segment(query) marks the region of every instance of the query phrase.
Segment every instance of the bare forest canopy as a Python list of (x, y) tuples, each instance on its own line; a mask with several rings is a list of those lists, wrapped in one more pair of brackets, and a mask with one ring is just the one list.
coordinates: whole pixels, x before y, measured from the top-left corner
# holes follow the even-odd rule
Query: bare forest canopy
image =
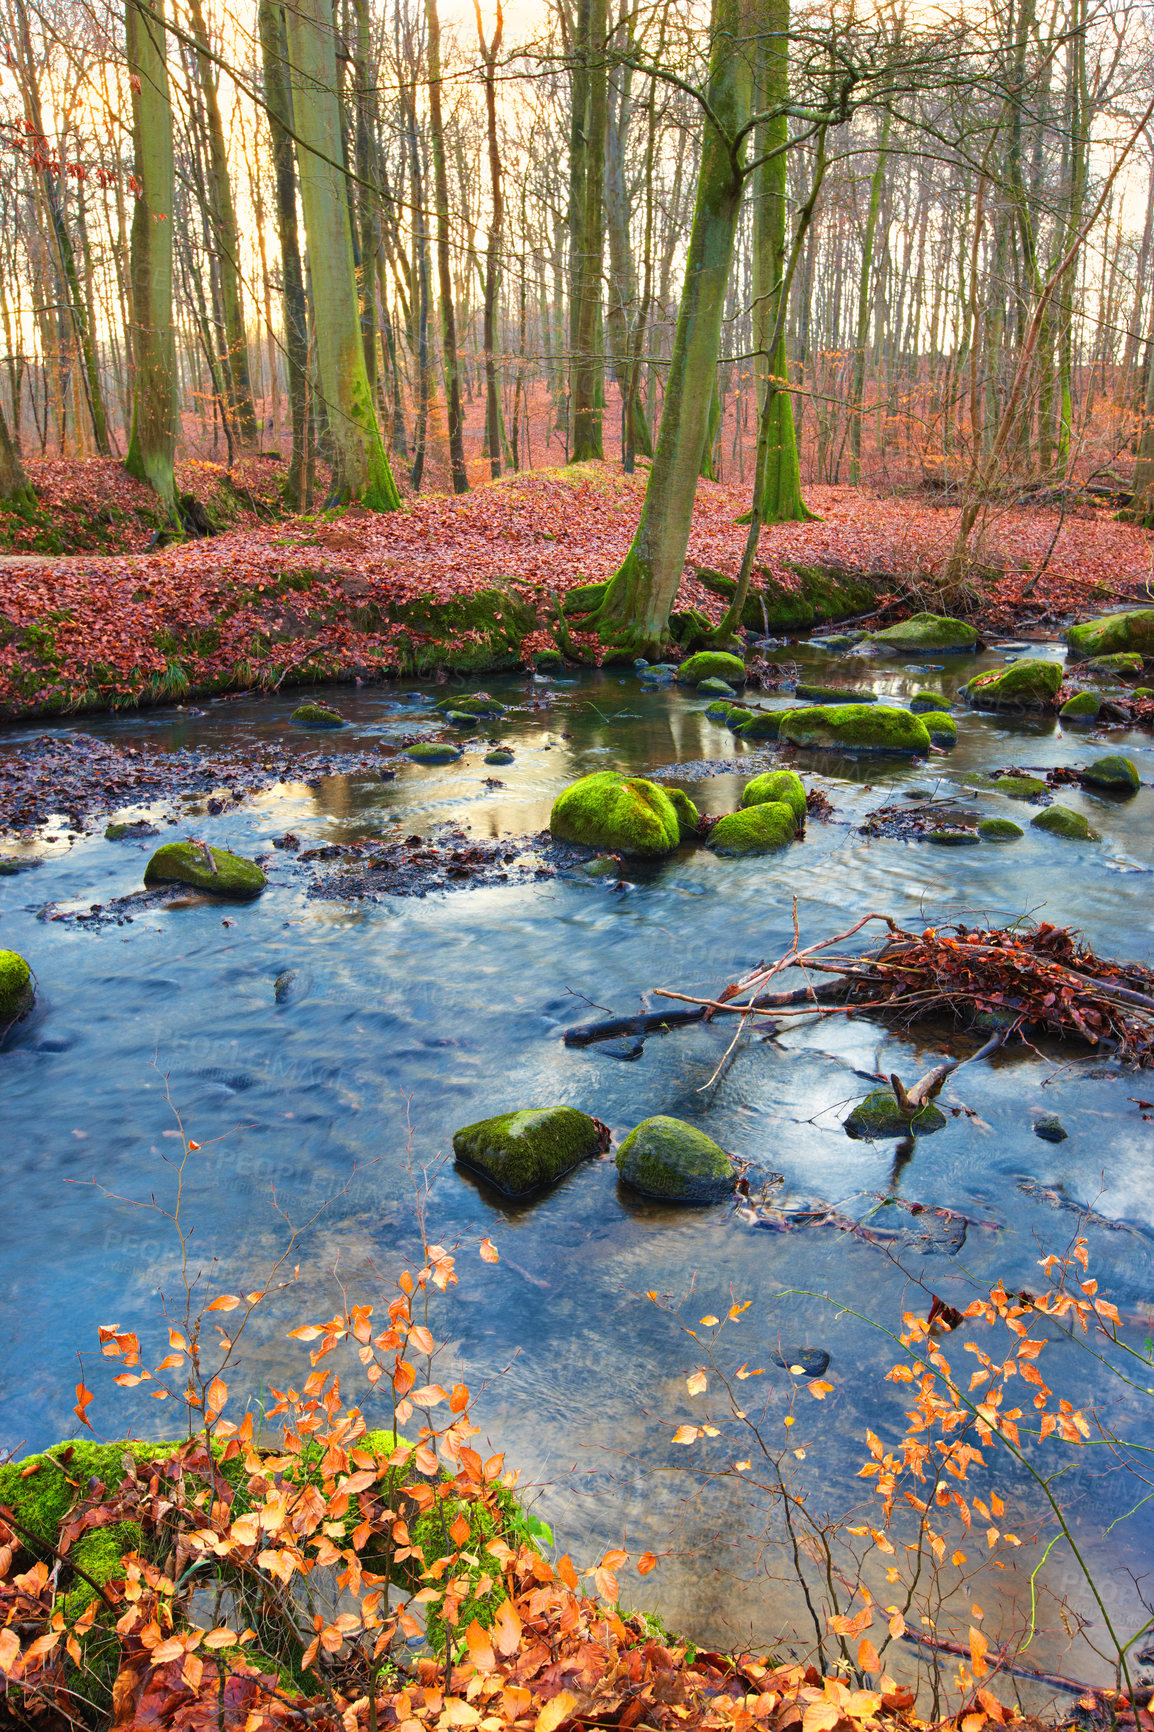
[(113, 456), (154, 489), (171, 533), (198, 527), (173, 475), (178, 457), (279, 463), (287, 503), (304, 511), (349, 500), (387, 511), (421, 488), (462, 492), (504, 472), (599, 457), (654, 461), (635, 544), (597, 614), (603, 638), (659, 643), (682, 569), (697, 475), (743, 484), (754, 501), (747, 569), (761, 523), (805, 518), (804, 486), (857, 481), (942, 488), (963, 507), (950, 571), (961, 576), (975, 519), (991, 496), (1092, 485), (1133, 496), (1141, 520), (1154, 454), (1143, 428), (1154, 403), (1154, 94), (1149, 15), (1121, 0), (1025, 0), (909, 9), (741, 0), (609, 6), (608, 0), (558, 0), (506, 21), (494, 0), (448, 8), (445, 0), (126, 0), (2, 0), (0, 235), (0, 492), (17, 511), (36, 508), (22, 457)]

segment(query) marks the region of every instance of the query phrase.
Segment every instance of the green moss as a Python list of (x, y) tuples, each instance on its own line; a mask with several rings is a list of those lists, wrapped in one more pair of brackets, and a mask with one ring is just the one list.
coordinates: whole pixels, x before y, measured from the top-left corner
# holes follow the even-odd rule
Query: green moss
[(643, 1121), (623, 1140), (615, 1161), (623, 1183), (644, 1195), (668, 1201), (704, 1203), (719, 1201), (732, 1192), (737, 1171), (731, 1159), (714, 1140), (696, 1127), (663, 1114)]
[(1067, 632), (1068, 658), (1072, 661), (1081, 661), (1092, 657), (1119, 652), (1136, 652), (1142, 655), (1154, 654), (1154, 610), (1141, 609), (1122, 612), (1070, 627)]
[(877, 694), (869, 691), (841, 687), (804, 684), (798, 684), (796, 688), (796, 696), (819, 704), (874, 703), (878, 701)]
[(1003, 818), (988, 818), (981, 821), (978, 826), (978, 834), (983, 841), (999, 843), (1015, 841), (1022, 838), (1025, 832), (1020, 826), (1011, 820)]
[(947, 1123), (946, 1117), (933, 1102), (927, 1102), (911, 1119), (902, 1114), (892, 1088), (884, 1088), (872, 1092), (854, 1107), (844, 1123), (845, 1133), (854, 1140), (870, 1140), (933, 1134)]
[(538, 670), (555, 670), (565, 667), (564, 657), (560, 649), (548, 649), (535, 652), (533, 658), (534, 667)]
[(510, 764), (514, 762), (514, 755), (512, 751), (506, 748), (496, 748), (485, 755), (483, 761), (486, 765), (495, 766), (501, 766)]
[(492, 716), (496, 717), (503, 716), (506, 712), (505, 706), (484, 692), (461, 697), (447, 697), (437, 701), (433, 707), (438, 711), (464, 713), (475, 717)]
[(973, 626), (959, 620), (926, 612), (922, 612), (883, 630), (872, 634), (869, 641), (878, 646), (900, 652), (929, 650), (947, 654), (972, 652), (978, 641), (978, 632)]
[(338, 728), (347, 725), (344, 717), (338, 712), (323, 703), (310, 702), (297, 707), (290, 716), (290, 722), (314, 728)]
[(975, 831), (967, 828), (957, 827), (955, 828), (942, 828), (926, 832), (922, 838), (927, 844), (949, 847), (969, 846), (977, 844), (979, 839)]
[(724, 680), (715, 677), (711, 677), (698, 682), (697, 690), (699, 695), (734, 698), (736, 694), (733, 687)]
[(222, 850), (208, 849), (212, 864), (205, 859), (205, 847), (186, 841), (167, 844), (156, 850), (145, 867), (144, 880), (145, 886), (170, 883), (184, 884), (215, 895), (236, 900), (249, 900), (260, 894), (267, 885), (266, 875), (255, 862)]
[(744, 662), (738, 657), (722, 651), (702, 651), (687, 658), (679, 667), (678, 677), (681, 682), (695, 685), (706, 679), (714, 678), (723, 680), (732, 685), (744, 685), (747, 676)]
[(799, 827), (804, 823), (807, 810), (805, 789), (797, 773), (791, 769), (760, 774), (746, 784), (741, 796), (740, 807), (745, 808), (768, 802), (781, 802), (791, 807)]
[(746, 712), (747, 718), (735, 727), (735, 717), (742, 712), (731, 711), (729, 725), (744, 740), (777, 740), (780, 736), (782, 718), (785, 712), (781, 710), (774, 711)]
[(1037, 814), (1031, 821), (1031, 826), (1061, 837), (1080, 840), (1096, 840), (1100, 839), (1082, 814), (1058, 805), (1052, 805)]
[(944, 713), (944, 705), (948, 701), (941, 692), (926, 690), (916, 692), (910, 699), (908, 706), (912, 713), (919, 715), (929, 713)]
[[(814, 623), (820, 624), (846, 618), (864, 612), (876, 604), (875, 584), (868, 578), (836, 566), (794, 563), (791, 568), (800, 580), (802, 596), (812, 610)], [(771, 578), (767, 583), (767, 591), (772, 585)]]
[(562, 609), (566, 616), (577, 616), (592, 613), (602, 604), (609, 582), (601, 582), (576, 586), (567, 592), (562, 603)]
[(708, 719), (721, 724), (727, 720), (732, 709), (736, 707), (730, 701), (716, 700), (709, 704), (705, 712)]
[(35, 996), (30, 967), (24, 958), (13, 951), (2, 949), (0, 953), (0, 1023), (6, 1024), (24, 1015), (32, 1006)]
[(1129, 793), (1136, 792), (1142, 784), (1137, 767), (1131, 758), (1120, 754), (1107, 754), (1083, 769), (1080, 774), (1080, 779), (1085, 785)]
[(1048, 785), (1043, 779), (1029, 776), (1016, 776), (1004, 775), (992, 779), (989, 785), (995, 791), (1010, 798), (1026, 800), (1033, 800), (1047, 793)]
[(418, 763), (444, 763), (458, 760), (462, 755), (461, 749), (449, 742), (419, 741), (406, 748), (405, 755), (411, 760)]
[[(805, 630), (815, 623), (815, 608), (800, 590), (789, 590), (763, 570), (750, 585), (742, 613), (740, 624), (747, 630), (767, 633)], [(704, 587), (731, 603), (736, 592), (737, 580), (716, 571), (698, 569), (697, 577)]]
[(1090, 692), (1079, 692), (1065, 702), (1059, 712), (1061, 719), (1069, 721), (1086, 720), (1095, 721), (1099, 715), (1101, 707), (1101, 700), (1098, 694)]
[(453, 1134), (454, 1159), (478, 1172), (506, 1196), (521, 1196), (553, 1182), (599, 1150), (599, 1134), (593, 1118), (567, 1105), (510, 1112), (474, 1123)]
[(1062, 669), (1058, 663), (1026, 658), (1000, 669), (978, 675), (962, 688), (962, 695), (975, 708), (993, 710), (1034, 710), (1046, 708), (1058, 694), (1062, 681)]
[(1142, 673), (1144, 657), (1136, 652), (1119, 652), (1094, 657), (1084, 664), (1084, 671), (1092, 674), (1113, 675), (1138, 675)]
[(537, 625), (535, 609), (508, 588), (495, 587), (458, 597), (443, 603), (421, 598), (387, 606), (388, 622), (401, 627), (407, 635), (401, 646), (405, 671), (417, 674), (441, 668), (464, 674), (516, 668), (522, 664), (521, 642)]
[(722, 818), (708, 834), (708, 846), (718, 854), (733, 855), (762, 854), (787, 846), (795, 837), (798, 823), (793, 807), (781, 800), (756, 804)]
[(479, 724), (479, 717), (474, 714), (451, 709), (443, 713), (443, 719), (446, 725), (457, 730), (470, 730), (476, 728)]
[(941, 711), (935, 712), (921, 712), (920, 718), (929, 733), (932, 743), (941, 746), (951, 746), (957, 743), (957, 723), (951, 715)]
[(846, 705), (826, 707), (814, 707), (782, 712), (780, 735), (781, 742), (803, 747), (848, 751), (887, 752), (908, 755), (927, 755), (931, 744), (929, 732), (920, 719), (907, 710), (882, 706)]
[(681, 789), (667, 788), (666, 792), (676, 812), (682, 837), (695, 834), (700, 815), (694, 803)]
[(550, 834), (561, 840), (585, 843), (601, 849), (645, 857), (657, 857), (675, 849), (681, 836), (677, 811), (666, 790), (643, 778), (626, 778), (616, 771), (603, 771), (585, 777), (570, 786), (555, 800), (550, 817)]
[[(742, 705), (731, 705), (728, 711), (727, 718), (727, 725), (732, 732), (741, 734), (744, 728), (756, 719), (756, 712)], [(762, 737), (777, 738), (776, 731)]]

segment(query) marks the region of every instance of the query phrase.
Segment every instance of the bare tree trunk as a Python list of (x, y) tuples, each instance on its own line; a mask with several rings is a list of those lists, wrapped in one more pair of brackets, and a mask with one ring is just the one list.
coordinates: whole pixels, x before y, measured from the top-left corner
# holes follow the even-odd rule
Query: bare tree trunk
[(428, 35), (428, 55), (430, 126), (434, 171), (434, 191), (437, 221), (437, 250), (441, 330), (448, 416), (448, 432), (451, 476), (454, 494), (468, 492), (469, 485), (464, 453), (459, 364), (450, 249), (450, 217), (442, 108), (442, 81), (440, 51), (440, 28), (436, 0), (425, 0)]

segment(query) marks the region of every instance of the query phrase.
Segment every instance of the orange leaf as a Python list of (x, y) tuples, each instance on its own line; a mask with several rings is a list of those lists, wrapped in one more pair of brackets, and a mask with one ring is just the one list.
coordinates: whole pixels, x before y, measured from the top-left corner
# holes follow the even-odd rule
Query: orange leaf
[(659, 1561), (653, 1552), (647, 1550), (638, 1560), (637, 1567), (638, 1573), (643, 1576), (651, 1573)]
[(858, 1648), (858, 1665), (863, 1671), (875, 1674), (881, 1670), (881, 1664), (876, 1648), (868, 1638), (862, 1638)]
[(688, 1445), (692, 1443), (700, 1436), (698, 1428), (687, 1424), (683, 1424), (677, 1428), (672, 1438), (672, 1443)]
[(207, 1312), (230, 1311), (236, 1308), (241, 1304), (241, 1300), (238, 1296), (228, 1295), (221, 1295), (206, 1307)]
[(506, 1600), (498, 1608), (490, 1633), (501, 1656), (507, 1659), (517, 1652), (523, 1629), (522, 1621), (512, 1601)]
[(489, 1237), (485, 1237), (480, 1244), (480, 1256), (483, 1261), (492, 1264), (499, 1262), (499, 1252)]
[(82, 1424), (91, 1430), (91, 1426), (87, 1416), (87, 1409), (94, 1398), (92, 1392), (81, 1382), (76, 1385), (76, 1404), (73, 1410)]
[(537, 1715), (534, 1732), (555, 1732), (573, 1713), (578, 1706), (578, 1698), (567, 1690), (563, 1690), (546, 1704)]
[(973, 1673), (975, 1677), (984, 1676), (987, 1672), (986, 1656), (989, 1646), (988, 1638), (981, 1632), (971, 1626), (969, 1632), (969, 1639)]

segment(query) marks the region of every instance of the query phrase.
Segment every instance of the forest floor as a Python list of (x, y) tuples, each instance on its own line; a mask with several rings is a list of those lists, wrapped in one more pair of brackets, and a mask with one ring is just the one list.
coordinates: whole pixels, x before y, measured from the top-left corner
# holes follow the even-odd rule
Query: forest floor
[[(176, 700), (189, 695), (449, 669), (469, 673), (521, 665), (554, 643), (550, 618), (568, 588), (610, 577), (628, 549), (640, 511), (647, 470), (628, 477), (610, 463), (513, 474), (460, 498), (432, 493), (413, 497), (398, 512), (380, 516), (355, 508), (310, 518), (275, 516), (282, 465), (255, 459), (231, 483), (219, 465), (185, 465), (179, 478), (220, 514), (220, 534), (150, 551), (145, 491), (112, 462), (45, 465), (34, 474), (45, 511), (71, 523), (66, 539), (77, 540), (86, 517), (97, 546), (58, 557), (8, 558), (0, 566), (0, 715), (8, 718)], [(975, 547), (981, 571), (972, 609), (981, 625), (998, 632), (1057, 628), (1079, 613), (1154, 599), (1154, 537), (1089, 502), (1069, 506), (1011, 506), (991, 511)], [(881, 495), (861, 489), (814, 487), (806, 495), (818, 519), (764, 530), (759, 563), (787, 588), (797, 586), (794, 564), (832, 566), (871, 577), (881, 606), (897, 614), (935, 603), (937, 582), (956, 529), (957, 508), (933, 494)], [(737, 520), (749, 502), (742, 487), (701, 482), (679, 602), (719, 619), (724, 604), (693, 577), (695, 567), (737, 574), (745, 532)], [(582, 652), (595, 660), (598, 646), (577, 636)]]

